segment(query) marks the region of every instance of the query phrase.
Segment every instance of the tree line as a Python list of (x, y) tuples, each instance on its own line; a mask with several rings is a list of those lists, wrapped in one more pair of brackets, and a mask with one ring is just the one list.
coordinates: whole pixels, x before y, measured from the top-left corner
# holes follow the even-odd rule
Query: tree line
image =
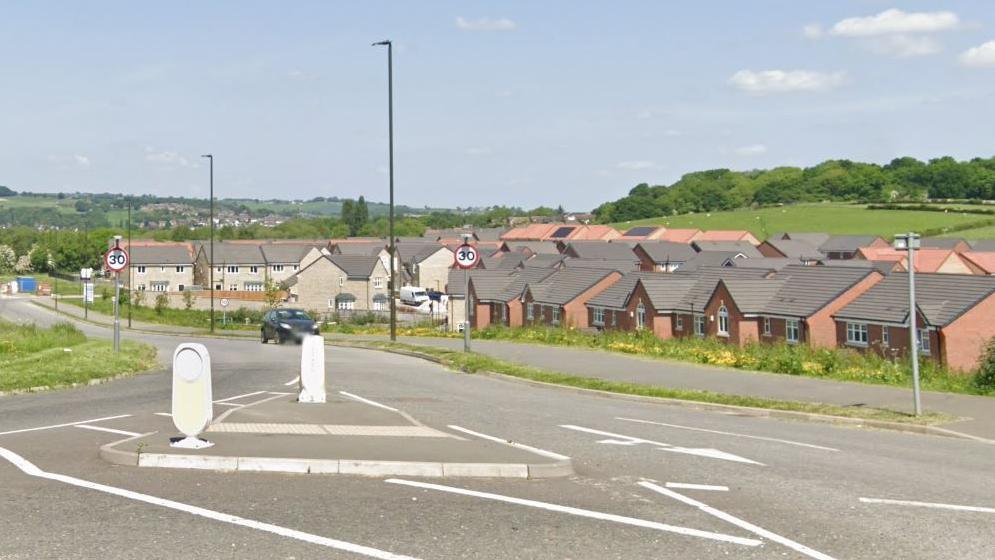
[(765, 170), (736, 171), (718, 169), (688, 173), (671, 185), (638, 184), (626, 196), (614, 201), (604, 203), (594, 210), (598, 222), (608, 223), (694, 212), (729, 210), (738, 208), (800, 202), (837, 201), (884, 202), (903, 200), (948, 199), (987, 200), (995, 199), (995, 157), (958, 161), (951, 157), (938, 158), (923, 162), (911, 157), (902, 157), (883, 165), (845, 160), (828, 160), (812, 167), (781, 167)]

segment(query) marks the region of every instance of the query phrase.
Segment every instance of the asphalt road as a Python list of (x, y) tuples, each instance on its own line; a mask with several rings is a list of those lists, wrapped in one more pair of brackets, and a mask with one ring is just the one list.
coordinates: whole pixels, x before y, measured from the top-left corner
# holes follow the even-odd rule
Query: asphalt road
[[(13, 433), (6, 432), (169, 409), (169, 376), (165, 370), (94, 387), (0, 398), (0, 493), (0, 559), (43, 558), (425, 558), (770, 558), (991, 559), (995, 554), (995, 446), (963, 440), (730, 415), (528, 385), (485, 376), (457, 374), (421, 360), (361, 349), (329, 348), (327, 358), (331, 389), (349, 391), (403, 410), (429, 426), (444, 430), (450, 424), (572, 456), (578, 475), (569, 478), (528, 481), (472, 479), (385, 479), (336, 476), (217, 473), (111, 466), (97, 457), (97, 446), (122, 438), (119, 434), (70, 426)], [(297, 374), (298, 349), (238, 340), (203, 339), (213, 358), (215, 399), (282, 387)], [(51, 314), (22, 301), (0, 299), (0, 316), (43, 323), (55, 320)], [(155, 344), (166, 358), (183, 338), (124, 334)], [(140, 431), (132, 416), (86, 423), (111, 430)], [(109, 336), (105, 328), (82, 326), (92, 336)], [(873, 502), (877, 499), (922, 502), (930, 506)], [(666, 488), (670, 482), (723, 488)], [(55, 476), (41, 477), (16, 456)]]

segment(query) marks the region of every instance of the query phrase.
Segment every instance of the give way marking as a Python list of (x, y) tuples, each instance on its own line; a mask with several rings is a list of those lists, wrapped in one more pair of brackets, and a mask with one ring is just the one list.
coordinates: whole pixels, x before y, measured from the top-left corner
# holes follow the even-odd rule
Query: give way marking
[(365, 546), (325, 537), (199, 507), (132, 491), (80, 479), (68, 476), (44, 471), (14, 452), (0, 446), (0, 457), (7, 460), (27, 475), (59, 482), (179, 511), (238, 526), (270, 533), (322, 546), (384, 560), (418, 560), (412, 557), (396, 554)]
[(573, 425), (559, 425), (563, 428), (608, 437), (612, 439), (601, 440), (597, 443), (628, 446), (644, 444), (652, 445), (663, 451), (685, 454), (729, 461), (764, 466), (764, 464), (733, 454), (710, 448), (689, 448), (674, 446), (666, 443), (630, 436)]

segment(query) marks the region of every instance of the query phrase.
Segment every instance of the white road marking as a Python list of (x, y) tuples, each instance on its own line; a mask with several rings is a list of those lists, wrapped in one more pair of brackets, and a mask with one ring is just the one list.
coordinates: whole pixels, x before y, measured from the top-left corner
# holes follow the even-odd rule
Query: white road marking
[(170, 414), (172, 413), (157, 412), (153, 414), (155, 415), (169, 417), (173, 416)]
[(608, 436), (614, 439), (601, 440), (597, 443), (629, 446), (633, 445), (646, 444), (657, 446), (660, 450), (665, 451), (724, 460), (742, 463), (764, 466), (765, 464), (733, 454), (710, 448), (690, 448), (675, 446), (666, 443), (630, 436), (573, 425), (560, 425), (562, 428), (604, 436)]
[(686, 504), (697, 508), (703, 512), (718, 518), (757, 535), (787, 547), (797, 552), (818, 560), (835, 560), (833, 557), (776, 534), (693, 499), (648, 481), (641, 481), (639, 485), (650, 490), (654, 491), (677, 500)]
[(570, 460), (570, 457), (564, 455), (523, 444), (473, 431), (456, 425), (448, 425), (449, 428), (458, 431), (484, 439), (530, 451), (539, 455), (562, 461)]
[(348, 392), (344, 391), (339, 391), (340, 394), (352, 399), (380, 408), (391, 411), (395, 412), (399, 412), (399, 410), (383, 404), (370, 400)]
[(284, 383), (284, 386), (291, 386), (299, 383), (300, 377), (298, 376), (288, 382)]
[(669, 525), (657, 522), (554, 504), (447, 486), (399, 479), (386, 479), (386, 483), (402, 485), (492, 500), (578, 516), (623, 524), (707, 539), (749, 546), (757, 546), (761, 544), (760, 540), (739, 537), (684, 527)]
[(212, 401), (217, 404), (240, 399), (265, 393), (267, 391), (257, 391), (253, 392), (217, 400)]
[(183, 512), (230, 524), (271, 533), (321, 546), (385, 560), (417, 560), (412, 557), (396, 554), (365, 546), (325, 537), (195, 506), (115, 487), (88, 481), (68, 476), (44, 471), (14, 452), (0, 447), (0, 456), (14, 465), (27, 475), (64, 483)]
[(141, 435), (140, 433), (131, 432), (127, 431), (103, 427), (84, 424), (78, 424), (74, 427), (79, 428), (111, 433), (133, 437)]
[(236, 407), (240, 408), (244, 406), (240, 404), (227, 402), (215, 402), (214, 404), (222, 406)]
[(129, 414), (124, 414), (122, 415), (112, 416), (80, 421), (46, 426), (0, 432), (0, 435), (5, 435), (19, 433), (52, 429), (73, 426), (80, 424), (86, 424), (103, 421), (129, 417), (132, 416)]
[(668, 488), (713, 491), (727, 491), (730, 489), (726, 486), (682, 483), (667, 482), (665, 486)]
[(995, 508), (935, 503), (887, 499), (870, 498), (860, 497), (859, 501), (865, 503), (882, 504), (899, 505), (930, 508), (983, 513), (995, 513)]
[(673, 428), (709, 433), (774, 442), (828, 451), (838, 452), (839, 449), (782, 439), (729, 432), (692, 427), (652, 421), (620, 417), (616, 417), (617, 420), (654, 425)]

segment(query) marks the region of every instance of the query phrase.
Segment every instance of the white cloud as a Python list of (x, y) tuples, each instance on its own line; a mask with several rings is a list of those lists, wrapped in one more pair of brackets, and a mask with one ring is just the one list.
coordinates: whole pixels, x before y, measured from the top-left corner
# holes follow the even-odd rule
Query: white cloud
[(79, 154), (73, 156), (74, 161), (79, 167), (84, 168), (88, 168), (91, 166), (91, 162), (90, 158), (84, 155), (77, 155)]
[(846, 74), (842, 72), (827, 73), (803, 70), (766, 70), (762, 71), (740, 70), (730, 77), (729, 82), (740, 90), (750, 93), (760, 95), (764, 94), (798, 92), (814, 92), (830, 90), (843, 84), (846, 80)]
[(904, 58), (936, 54), (942, 50), (940, 43), (931, 37), (898, 34), (867, 39), (867, 47), (874, 52), (883, 55)]
[(742, 156), (755, 156), (765, 154), (768, 150), (767, 146), (763, 144), (754, 144), (750, 145), (744, 146), (735, 149), (735, 154)]
[(995, 40), (991, 40), (976, 47), (973, 47), (964, 52), (959, 57), (959, 62), (965, 66), (974, 67), (995, 67)]
[(472, 156), (477, 156), (488, 155), (492, 153), (491, 149), (487, 147), (469, 147), (464, 150), (464, 154)]
[(960, 19), (955, 13), (948, 11), (926, 12), (906, 12), (896, 9), (889, 9), (872, 16), (846, 18), (834, 24), (830, 30), (830, 34), (848, 37), (866, 37), (890, 34), (915, 33), (928, 33), (951, 30), (957, 28), (960, 23)]
[(617, 168), (625, 170), (638, 170), (655, 169), (659, 167), (655, 162), (644, 160), (635, 160), (633, 161), (625, 161), (619, 162), (616, 166)]
[(176, 165), (182, 167), (190, 167), (190, 161), (185, 157), (176, 152), (167, 150), (163, 151), (156, 150), (154, 147), (149, 146), (145, 148), (145, 154), (144, 158), (146, 162), (171, 166)]
[(817, 23), (813, 23), (804, 26), (802, 31), (805, 36), (809, 38), (815, 39), (821, 37), (823, 34), (823, 30), (821, 25)]
[(484, 17), (473, 20), (469, 20), (459, 15), (456, 19), (456, 27), (464, 31), (512, 31), (517, 29), (517, 24), (513, 21), (507, 18), (492, 18)]

